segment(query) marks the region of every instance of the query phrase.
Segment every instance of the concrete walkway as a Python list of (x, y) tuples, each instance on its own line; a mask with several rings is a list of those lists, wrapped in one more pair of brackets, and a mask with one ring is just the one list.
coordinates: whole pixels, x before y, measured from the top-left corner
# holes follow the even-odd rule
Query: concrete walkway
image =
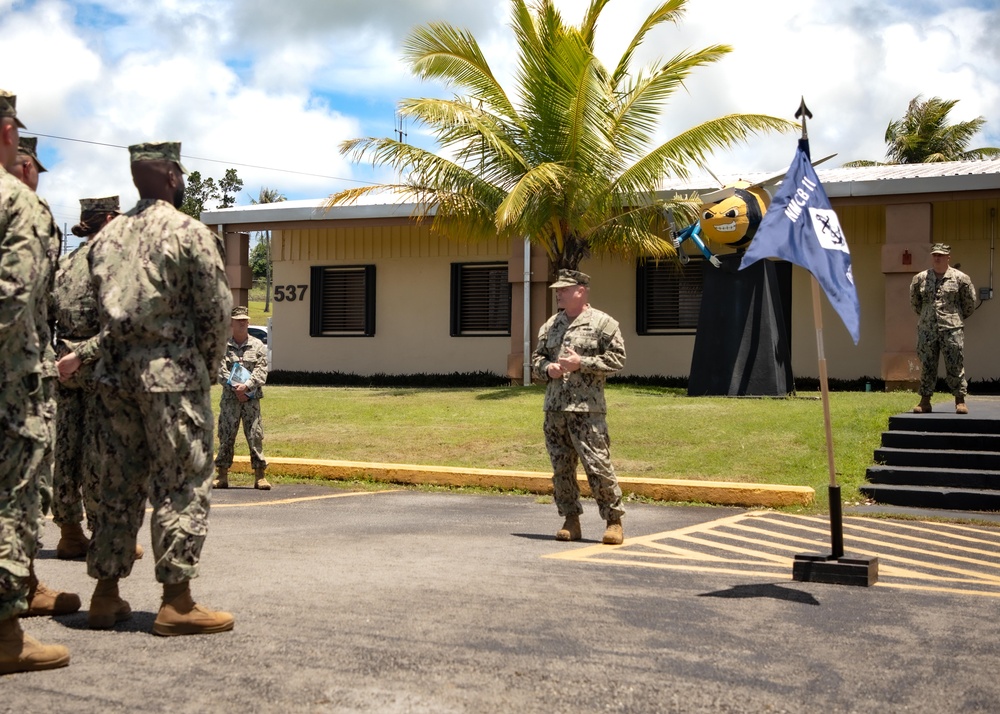
[[(552, 494), (551, 472), (542, 472), (342, 461), (313, 459), (268, 457), (269, 472), (292, 477), (338, 480), (364, 479), (398, 484), (493, 488), (543, 494)], [(642, 478), (618, 478), (623, 492), (660, 501), (674, 501), (748, 507), (776, 507), (811, 504), (815, 494), (811, 487), (799, 486), (693, 480)], [(251, 473), (248, 456), (236, 456), (232, 469), (233, 473)], [(591, 495), (585, 476), (578, 476), (581, 493), (586, 496)]]

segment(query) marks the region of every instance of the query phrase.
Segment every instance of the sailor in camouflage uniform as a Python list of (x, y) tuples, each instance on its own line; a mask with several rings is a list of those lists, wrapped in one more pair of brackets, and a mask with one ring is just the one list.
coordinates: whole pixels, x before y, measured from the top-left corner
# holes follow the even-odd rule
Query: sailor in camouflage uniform
[(579, 516), (582, 512), (576, 475), (577, 461), (582, 461), (591, 491), (607, 524), (603, 539), (604, 544), (618, 545), (623, 541), (621, 492), (610, 458), (604, 387), (607, 376), (623, 369), (626, 357), (624, 343), (618, 324), (612, 317), (589, 306), (589, 276), (579, 271), (559, 270), (557, 281), (550, 286), (556, 290), (557, 305), (561, 309), (542, 326), (532, 358), (533, 372), (537, 378), (546, 381), (544, 435), (553, 470), (554, 499), (560, 515), (566, 518), (563, 527), (556, 534), (557, 540), (578, 540), (582, 537)]
[(97, 295), (100, 326), (99, 355), (95, 369), (99, 409), (97, 510), (91, 516), (93, 535), (87, 558), (88, 574), (98, 580), (87, 617), (90, 627), (102, 630), (130, 617), (130, 605), (119, 596), (118, 581), (131, 573), (137, 534), (142, 523), (147, 496), (152, 506), (151, 526), (155, 577), (163, 586), (163, 599), (152, 628), (155, 635), (212, 634), (233, 629), (233, 616), (194, 604), (188, 582), (198, 574), (198, 563), (207, 532), (212, 476), (212, 414), (210, 391), (212, 377), (223, 354), (232, 302), (220, 239), (199, 222), (176, 209), (183, 203), (184, 183), (179, 142), (137, 144), (129, 147), (133, 180), (141, 198), (136, 206), (106, 226), (90, 248), (90, 264)]
[[(40, 498), (39, 524), (36, 549), (40, 549), (48, 513), (54, 513), (54, 455), (56, 436), (57, 404), (56, 394), (57, 386), (56, 356), (52, 345), (51, 318), (54, 308), (52, 294), (55, 272), (62, 243), (62, 233), (56, 226), (45, 198), (37, 197), (47, 215), (51, 230), (39, 236), (46, 240), (49, 271), (48, 276), (48, 299), (37, 306), (43, 310), (36, 322), (39, 327), (39, 342), (45, 346), (43, 354), (41, 379), (42, 410), (49, 436), (43, 456), (35, 466)], [(51, 589), (37, 579), (33, 560), (31, 566), (28, 616), (44, 616), (72, 614), (80, 609), (80, 598), (74, 593), (65, 593)], [(37, 137), (20, 137), (13, 175), (21, 180), (36, 196), (40, 173), (48, 171), (37, 157)]]
[(27, 137), (21, 136), (19, 140), (17, 158), (11, 173), (36, 193), (40, 178), (40, 173), (47, 171), (38, 158), (37, 153), (37, 137)]
[[(267, 465), (263, 455), (263, 440), (264, 434), (260, 404), (268, 371), (267, 350), (263, 342), (248, 333), (249, 318), (248, 309), (243, 306), (235, 306), (231, 317), (232, 337), (228, 340), (225, 354), (222, 359), (217, 377), (219, 383), (223, 386), (218, 423), (219, 441), (219, 451), (215, 462), (218, 475), (212, 486), (216, 488), (228, 488), (228, 471), (233, 462), (234, 447), (241, 419), (249, 448), (255, 489), (270, 490), (271, 486), (263, 475)], [(231, 383), (230, 378), (235, 364), (240, 364), (251, 375), (245, 383)]]
[[(93, 237), (119, 213), (119, 196), (80, 199), (80, 222), (72, 228), (73, 235), (85, 239), (76, 250), (61, 259), (56, 276), (54, 292), (57, 364), (60, 381), (57, 391), (56, 448), (53, 481), (53, 520), (60, 527), (61, 535), (55, 553), (59, 559), (76, 559), (86, 556), (89, 540), (83, 531), (84, 499), (91, 497), (96, 487), (92, 453), (95, 421), (92, 406), (96, 397), (93, 370), (97, 355), (99, 325), (96, 296), (92, 289), (89, 265), (89, 255)], [(94, 509), (93, 503), (88, 503), (87, 513)]]
[(931, 400), (937, 381), (939, 357), (943, 355), (946, 373), (946, 382), (955, 397), (956, 414), (968, 414), (968, 409), (965, 400), (967, 389), (964, 366), (964, 320), (970, 317), (976, 309), (976, 290), (968, 275), (950, 266), (950, 246), (938, 242), (931, 247), (932, 268), (919, 273), (913, 278), (910, 288), (911, 307), (919, 316), (917, 331), (917, 353), (921, 363), (921, 379), (918, 391), (920, 402), (913, 410), (915, 414), (932, 412)]
[(36, 550), (40, 500), (37, 473), (50, 437), (40, 391), (44, 346), (40, 338), (44, 331), (36, 322), (45, 316), (51, 270), (49, 249), (55, 234), (51, 216), (30, 189), (8, 172), (16, 162), (20, 122), (17, 118), (15, 96), (0, 89), (0, 674), (49, 669), (69, 664), (69, 651), (61, 645), (43, 645), (22, 631), (18, 618), (27, 612), (32, 560)]

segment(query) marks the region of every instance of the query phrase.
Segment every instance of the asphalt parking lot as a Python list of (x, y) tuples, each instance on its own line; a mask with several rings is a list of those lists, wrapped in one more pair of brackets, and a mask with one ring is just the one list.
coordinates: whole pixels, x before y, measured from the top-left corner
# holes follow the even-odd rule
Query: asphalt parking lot
[[(880, 556), (880, 584), (870, 588), (792, 582), (790, 561), (795, 552), (821, 552), (830, 542), (825, 519), (769, 511), (631, 504), (625, 522), (626, 542), (618, 548), (598, 544), (603, 528), (592, 502), (585, 503), (583, 543), (558, 543), (551, 536), (562, 522), (545, 498), (399, 490), (361, 493), (309, 483), (281, 486), (268, 493), (245, 488), (216, 492), (200, 578), (192, 584), (196, 600), (236, 614), (234, 632), (204, 637), (156, 638), (149, 633), (160, 595), (149, 554), (121, 586), (135, 616), (108, 633), (87, 630), (85, 614), (25, 620), (25, 628), (40, 639), (69, 645), (74, 661), (64, 670), (7, 676), (0, 680), (0, 712), (119, 712), (996, 712), (1000, 681), (991, 671), (999, 656), (1000, 530), (986, 526), (846, 518), (845, 549)], [(55, 560), (56, 529), (50, 522), (37, 571), (49, 585), (82, 593), (85, 608), (93, 587), (82, 563)], [(148, 524), (139, 537), (148, 544)]]

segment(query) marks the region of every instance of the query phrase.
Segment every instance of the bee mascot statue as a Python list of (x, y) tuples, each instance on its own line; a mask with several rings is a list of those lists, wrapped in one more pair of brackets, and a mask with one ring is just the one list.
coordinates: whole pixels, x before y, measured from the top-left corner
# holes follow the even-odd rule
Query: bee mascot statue
[(742, 255), (753, 239), (770, 203), (770, 194), (764, 185), (739, 181), (702, 196), (698, 222), (676, 234), (674, 241), (683, 264), (689, 260), (681, 245), (689, 240), (704, 257), (702, 299), (688, 384), (688, 396), (768, 396), (783, 397), (794, 390), (789, 345), (791, 283), (791, 264), (759, 261), (743, 271), (738, 271)]

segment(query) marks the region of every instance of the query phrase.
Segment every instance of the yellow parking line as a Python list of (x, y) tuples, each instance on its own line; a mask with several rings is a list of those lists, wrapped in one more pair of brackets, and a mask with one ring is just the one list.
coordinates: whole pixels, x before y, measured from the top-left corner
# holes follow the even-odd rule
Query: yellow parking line
[[(705, 545), (714, 548), (730, 552), (743, 554), (771, 562), (792, 565), (792, 559), (787, 557), (763, 552), (723, 543), (719, 543), (688, 535), (676, 536), (681, 540), (687, 542)], [(752, 539), (740, 539), (744, 542), (768, 546), (770, 543), (763, 541), (759, 541)], [(713, 533), (713, 535), (723, 535), (725, 538), (725, 534)]]
[(996, 598), (1000, 598), (1000, 591), (993, 591), (927, 586), (917, 585), (906, 583), (885, 582), (880, 580), (875, 586), (908, 590), (938, 592), (965, 595), (972, 595)]
[[(821, 517), (758, 511), (739, 514), (677, 529), (628, 539), (618, 546), (594, 545), (544, 556), (548, 558), (607, 565), (640, 567), (681, 572), (739, 575), (788, 580), (791, 574), (792, 554), (828, 547), (829, 521)], [(944, 524), (915, 525), (850, 518), (844, 527), (850, 553), (878, 556), (881, 580), (875, 585), (905, 590), (1000, 597), (1000, 562), (1000, 531), (995, 543), (988, 539), (993, 533), (982, 529)], [(773, 573), (774, 565), (788, 569), (781, 573)], [(994, 550), (974, 546), (996, 546)]]
[(257, 507), (287, 504), (328, 499), (375, 495), (386, 493), (393, 493), (404, 489), (390, 489), (392, 490), (338, 493), (326, 495), (291, 498), (257, 502), (212, 504), (210, 509), (225, 508), (234, 508)]
[[(888, 543), (883, 539), (876, 539), (854, 536), (849, 539), (849, 543), (859, 542), (882, 547), (880, 551), (865, 550), (850, 546), (849, 551), (865, 555), (873, 555), (886, 560), (917, 565), (927, 568), (964, 575), (970, 575), (1000, 584), (1000, 575), (991, 575), (987, 573), (979, 573), (960, 568), (918, 560), (886, 552), (888, 549), (924, 555), (929, 555), (936, 558), (983, 566), (992, 569), (998, 568), (996, 564), (957, 555), (950, 555), (944, 552), (895, 545)], [(771, 535), (774, 533), (736, 523), (735, 528)], [(787, 524), (791, 527), (813, 532), (822, 531), (795, 524)]]
[[(907, 527), (918, 530), (924, 533), (933, 533), (946, 538), (961, 538), (961, 539), (993, 546), (990, 550), (954, 545), (949, 543), (945, 544), (949, 550), (956, 550), (983, 555), (1000, 559), (1000, 538), (993, 542), (981, 539), (976, 539), (944, 533), (932, 528), (916, 528), (912, 526)], [(886, 529), (867, 527), (854, 522), (849, 522), (844, 525), (851, 532), (858, 531), (880, 535), (886, 535)], [(935, 540), (897, 533), (891, 533), (892, 538), (934, 545), (942, 544), (942, 540)], [(891, 527), (902, 524), (891, 523), (884, 524)], [(776, 523), (782, 523), (775, 519), (764, 519)], [(790, 527), (802, 527), (793, 525)]]

